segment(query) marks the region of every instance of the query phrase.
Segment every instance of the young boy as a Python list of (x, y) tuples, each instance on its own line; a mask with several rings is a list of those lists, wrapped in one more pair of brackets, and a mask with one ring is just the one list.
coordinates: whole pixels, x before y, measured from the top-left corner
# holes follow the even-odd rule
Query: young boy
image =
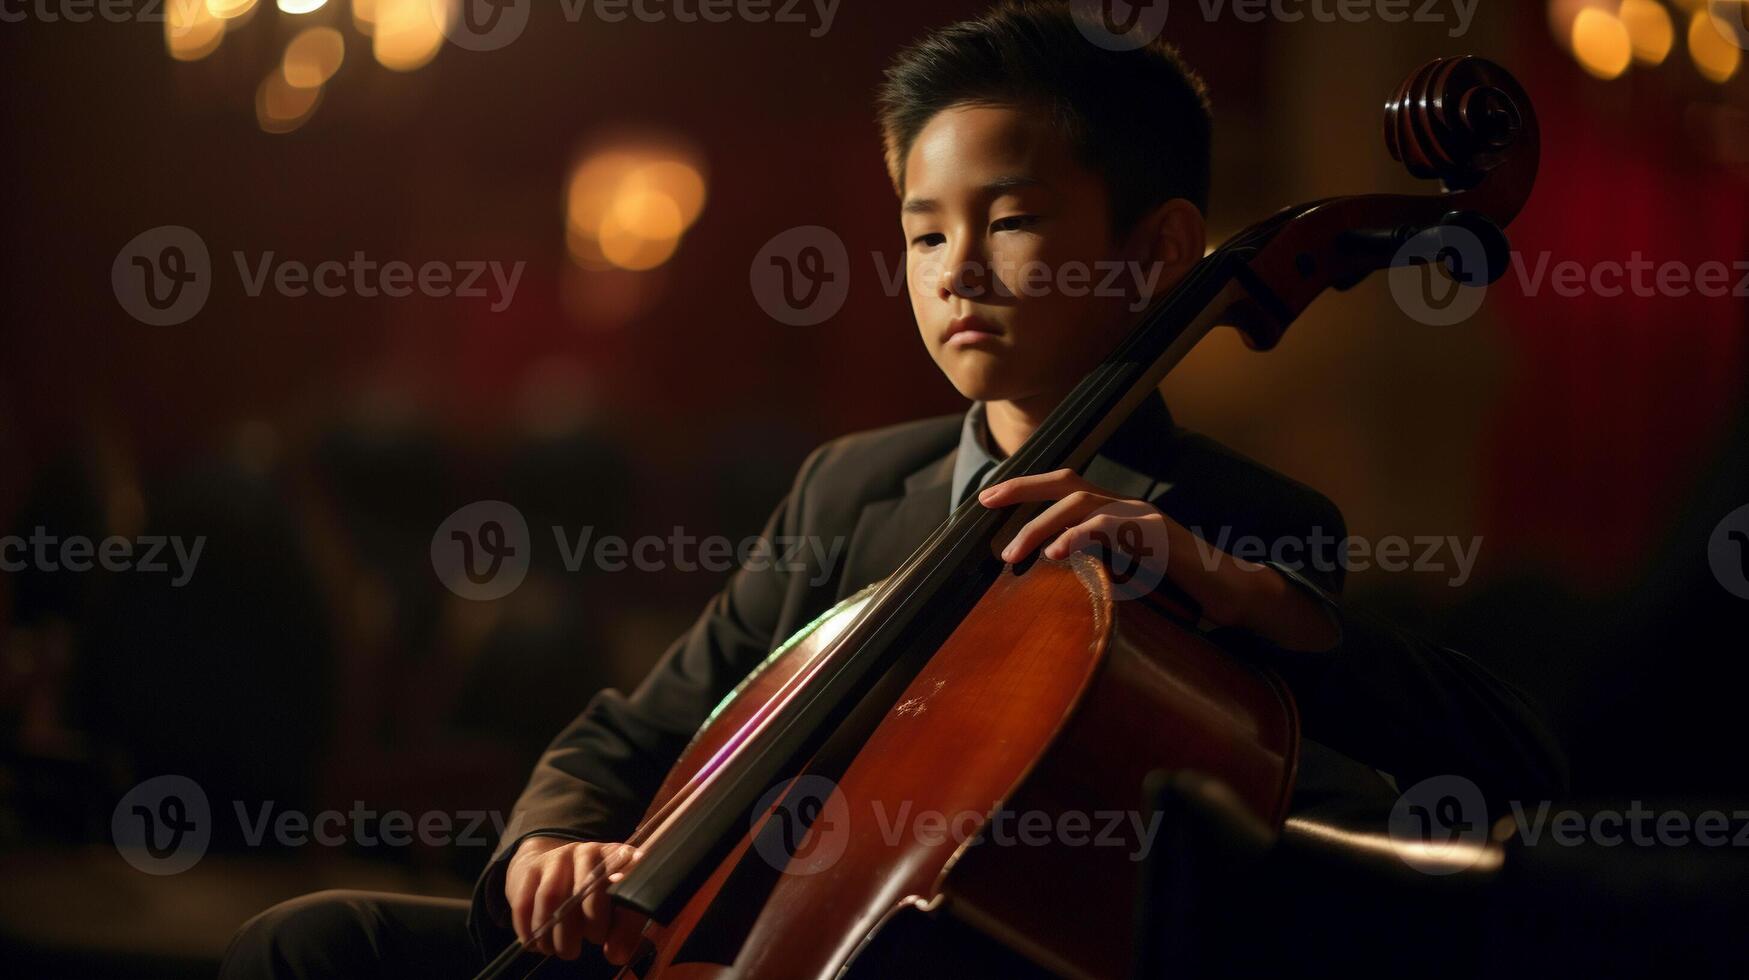
[[(602, 692), (552, 744), (532, 776), (471, 905), (356, 894), (312, 896), (268, 911), (244, 928), (227, 959), (227, 976), (379, 975), (385, 963), (433, 977), (479, 961), (462, 923), (470, 911), (475, 942), (489, 957), (510, 935), (527, 938), (634, 827), (666, 772), (713, 707), (776, 646), (835, 602), (893, 571), (1006, 454), (1014, 452), (1132, 324), (1144, 282), (1164, 292), (1204, 255), (1210, 120), (1201, 83), (1163, 43), (1118, 53), (1087, 41), (1064, 3), (1002, 5), (982, 18), (941, 29), (899, 55), (880, 94), (882, 129), (907, 249), (910, 299), (925, 347), (972, 407), (968, 413), (838, 438), (810, 454), (763, 533), (849, 541), (839, 567), (740, 569), (634, 693)], [(1296, 691), (1306, 740), (1294, 802), (1297, 813), (1359, 802), (1382, 814), (1395, 796), (1380, 770), (1406, 785), (1431, 774), (1462, 773), (1495, 800), (1546, 797), (1562, 780), (1562, 759), (1522, 698), (1467, 659), (1343, 612), (1329, 597), (1341, 590), (1341, 568), (1259, 565), (1212, 553), (1187, 527), (1301, 542), (1344, 537), (1341, 514), (1321, 495), (1176, 425), (1158, 398), (1140, 408), (1082, 474), (1059, 472), (983, 488), (978, 500), (993, 508), (1031, 500), (1048, 504), (1002, 555), (1014, 562), (1037, 550), (1058, 559), (1087, 544), (1094, 521), (1114, 515), (1143, 527), (1154, 570), (1195, 599), (1218, 635), (1271, 659)], [(595, 894), (538, 945), (568, 960), (597, 945), (612, 964), (631, 956), (642, 922)], [(1157, 270), (1105, 291), (1058, 288), (1058, 273), (1072, 268)]]

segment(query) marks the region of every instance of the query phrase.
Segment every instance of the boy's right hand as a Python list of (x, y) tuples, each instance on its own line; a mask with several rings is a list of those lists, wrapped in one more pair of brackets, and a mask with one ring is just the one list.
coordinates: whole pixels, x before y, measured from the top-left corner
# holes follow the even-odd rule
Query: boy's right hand
[[(518, 939), (526, 943), (529, 937), (603, 865), (625, 867), (635, 852), (626, 844), (569, 841), (562, 838), (535, 836), (523, 840), (512, 856), (505, 876), (505, 893)], [(588, 897), (570, 910), (547, 935), (534, 943), (532, 950), (574, 961), (580, 954), (584, 942), (603, 947), (604, 956), (614, 965), (623, 965), (637, 949), (646, 918), (632, 911), (616, 907), (607, 897), (605, 885), (597, 885)], [(617, 872), (608, 877), (615, 882), (621, 875)]]

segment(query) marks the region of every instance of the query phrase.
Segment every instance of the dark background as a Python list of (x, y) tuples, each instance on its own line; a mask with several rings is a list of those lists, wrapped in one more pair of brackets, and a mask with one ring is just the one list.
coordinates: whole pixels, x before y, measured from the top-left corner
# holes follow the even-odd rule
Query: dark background
[[(299, 18), (262, 8), (202, 60), (172, 61), (158, 23), (0, 23), (6, 163), (0, 345), (0, 533), (206, 535), (206, 552), (187, 587), (137, 572), (0, 574), (0, 945), (46, 975), (51, 963), (201, 970), (240, 921), (274, 901), (318, 887), (361, 885), (461, 895), (486, 848), (246, 847), (230, 808), (507, 810), (539, 747), (603, 684), (632, 684), (721, 582), (708, 572), (569, 572), (547, 547), (523, 587), (495, 603), (458, 599), (433, 574), (428, 546), (444, 516), (477, 499), (511, 501), (534, 529), (740, 537), (756, 530), (808, 449), (835, 434), (964, 408), (917, 342), (905, 297), (884, 292), (869, 255), (892, 262), (903, 247), (870, 109), (881, 68), (902, 43), (982, 3), (844, 0), (824, 37), (799, 24), (566, 21), (556, 5), (539, 4), (524, 35), (500, 52), (445, 47), (422, 69), (393, 73), (373, 61), (342, 0)], [(1179, 419), (1327, 493), (1359, 536), (1481, 536), (1476, 574), (1360, 571), (1349, 598), (1473, 654), (1539, 697), (1572, 756), (1575, 799), (1746, 800), (1739, 714), (1746, 606), (1708, 568), (1707, 543), (1726, 514), (1749, 502), (1743, 299), (1533, 295), (1509, 274), (1474, 320), (1436, 329), (1402, 315), (1381, 278), (1321, 300), (1274, 353), (1258, 357), (1224, 334), (1208, 340), (1166, 385)], [(1605, 81), (1583, 71), (1561, 37), (1576, 4), (1483, 0), (1466, 36), (1439, 24), (1204, 21), (1194, 3), (1177, 3), (1166, 30), (1210, 83), (1217, 116), (1211, 234), (1217, 241), (1284, 205), (1330, 194), (1421, 190), (1383, 152), (1378, 108), (1404, 74), (1433, 56), (1480, 53), (1510, 66), (1530, 91), (1544, 123), (1543, 179), (1511, 236), (1525, 260), (1733, 262), (1749, 257), (1749, 81), (1703, 79), (1683, 45), (1688, 4), (1671, 5), (1678, 42), (1666, 61)], [(707, 202), (670, 260), (647, 272), (581, 267), (566, 252), (565, 186), (591, 149), (654, 139), (687, 147), (706, 175)], [(527, 262), (510, 308), (460, 298), (248, 297), (230, 264), (232, 250), (292, 258)], [(218, 815), (211, 853), (189, 873), (153, 878), (123, 864), (110, 840), (110, 814), (129, 786), (167, 772), (200, 782)], [(217, 282), (200, 315), (178, 326), (146, 327), (121, 310), (108, 278), (117, 252), (138, 233), (167, 223), (195, 228), (212, 251)], [(772, 236), (801, 224), (829, 227), (850, 250), (851, 295), (839, 314), (813, 328), (777, 324), (755, 302), (749, 263)], [(299, 25), (339, 27), (347, 55), (308, 122), (284, 135), (257, 126), (253, 94)]]

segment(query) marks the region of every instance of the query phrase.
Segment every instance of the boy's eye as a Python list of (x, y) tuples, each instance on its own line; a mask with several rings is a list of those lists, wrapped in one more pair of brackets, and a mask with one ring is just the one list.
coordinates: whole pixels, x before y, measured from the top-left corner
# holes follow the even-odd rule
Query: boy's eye
[(991, 223), (990, 230), (995, 232), (1023, 230), (1034, 225), (1040, 220), (1037, 215), (1024, 214), (1010, 216), (995, 220)]
[(932, 247), (940, 245), (945, 242), (945, 237), (942, 233), (934, 232), (930, 232), (916, 236), (912, 241), (913, 245), (925, 247)]

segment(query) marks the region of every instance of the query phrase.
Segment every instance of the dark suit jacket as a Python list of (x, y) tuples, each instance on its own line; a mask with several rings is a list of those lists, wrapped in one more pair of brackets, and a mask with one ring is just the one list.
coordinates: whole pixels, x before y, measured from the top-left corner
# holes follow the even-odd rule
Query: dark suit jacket
[[(777, 645), (841, 599), (892, 572), (948, 515), (951, 477), (963, 417), (955, 414), (837, 438), (812, 452), (762, 532), (768, 539), (804, 537), (848, 541), (835, 567), (821, 567), (813, 550), (802, 550), (803, 568), (739, 569), (631, 695), (605, 690), (557, 737), (537, 765), (507, 824), (502, 843), (476, 888), (472, 919), (476, 938), (494, 948), (505, 935), (504, 865), (520, 839), (533, 834), (618, 842), (630, 834), (670, 766), (716, 704)], [(1338, 608), (1344, 640), (1330, 654), (1292, 655), (1229, 629), (1210, 634), (1245, 655), (1267, 658), (1285, 676), (1299, 701), (1305, 741), (1293, 806), (1300, 813), (1362, 801), (1387, 810), (1395, 794), (1376, 770), (1392, 773), (1404, 787), (1428, 775), (1458, 773), (1475, 781), (1494, 802), (1552, 796), (1564, 779), (1564, 761), (1523, 696), (1465, 657)], [(1175, 423), (1161, 399), (1138, 410), (1083, 472), (1088, 480), (1123, 498), (1147, 500), (1183, 525), (1275, 539), (1346, 535), (1341, 514), (1324, 496)], [(1328, 598), (1341, 591), (1341, 569), (1305, 568), (1302, 575)]]

